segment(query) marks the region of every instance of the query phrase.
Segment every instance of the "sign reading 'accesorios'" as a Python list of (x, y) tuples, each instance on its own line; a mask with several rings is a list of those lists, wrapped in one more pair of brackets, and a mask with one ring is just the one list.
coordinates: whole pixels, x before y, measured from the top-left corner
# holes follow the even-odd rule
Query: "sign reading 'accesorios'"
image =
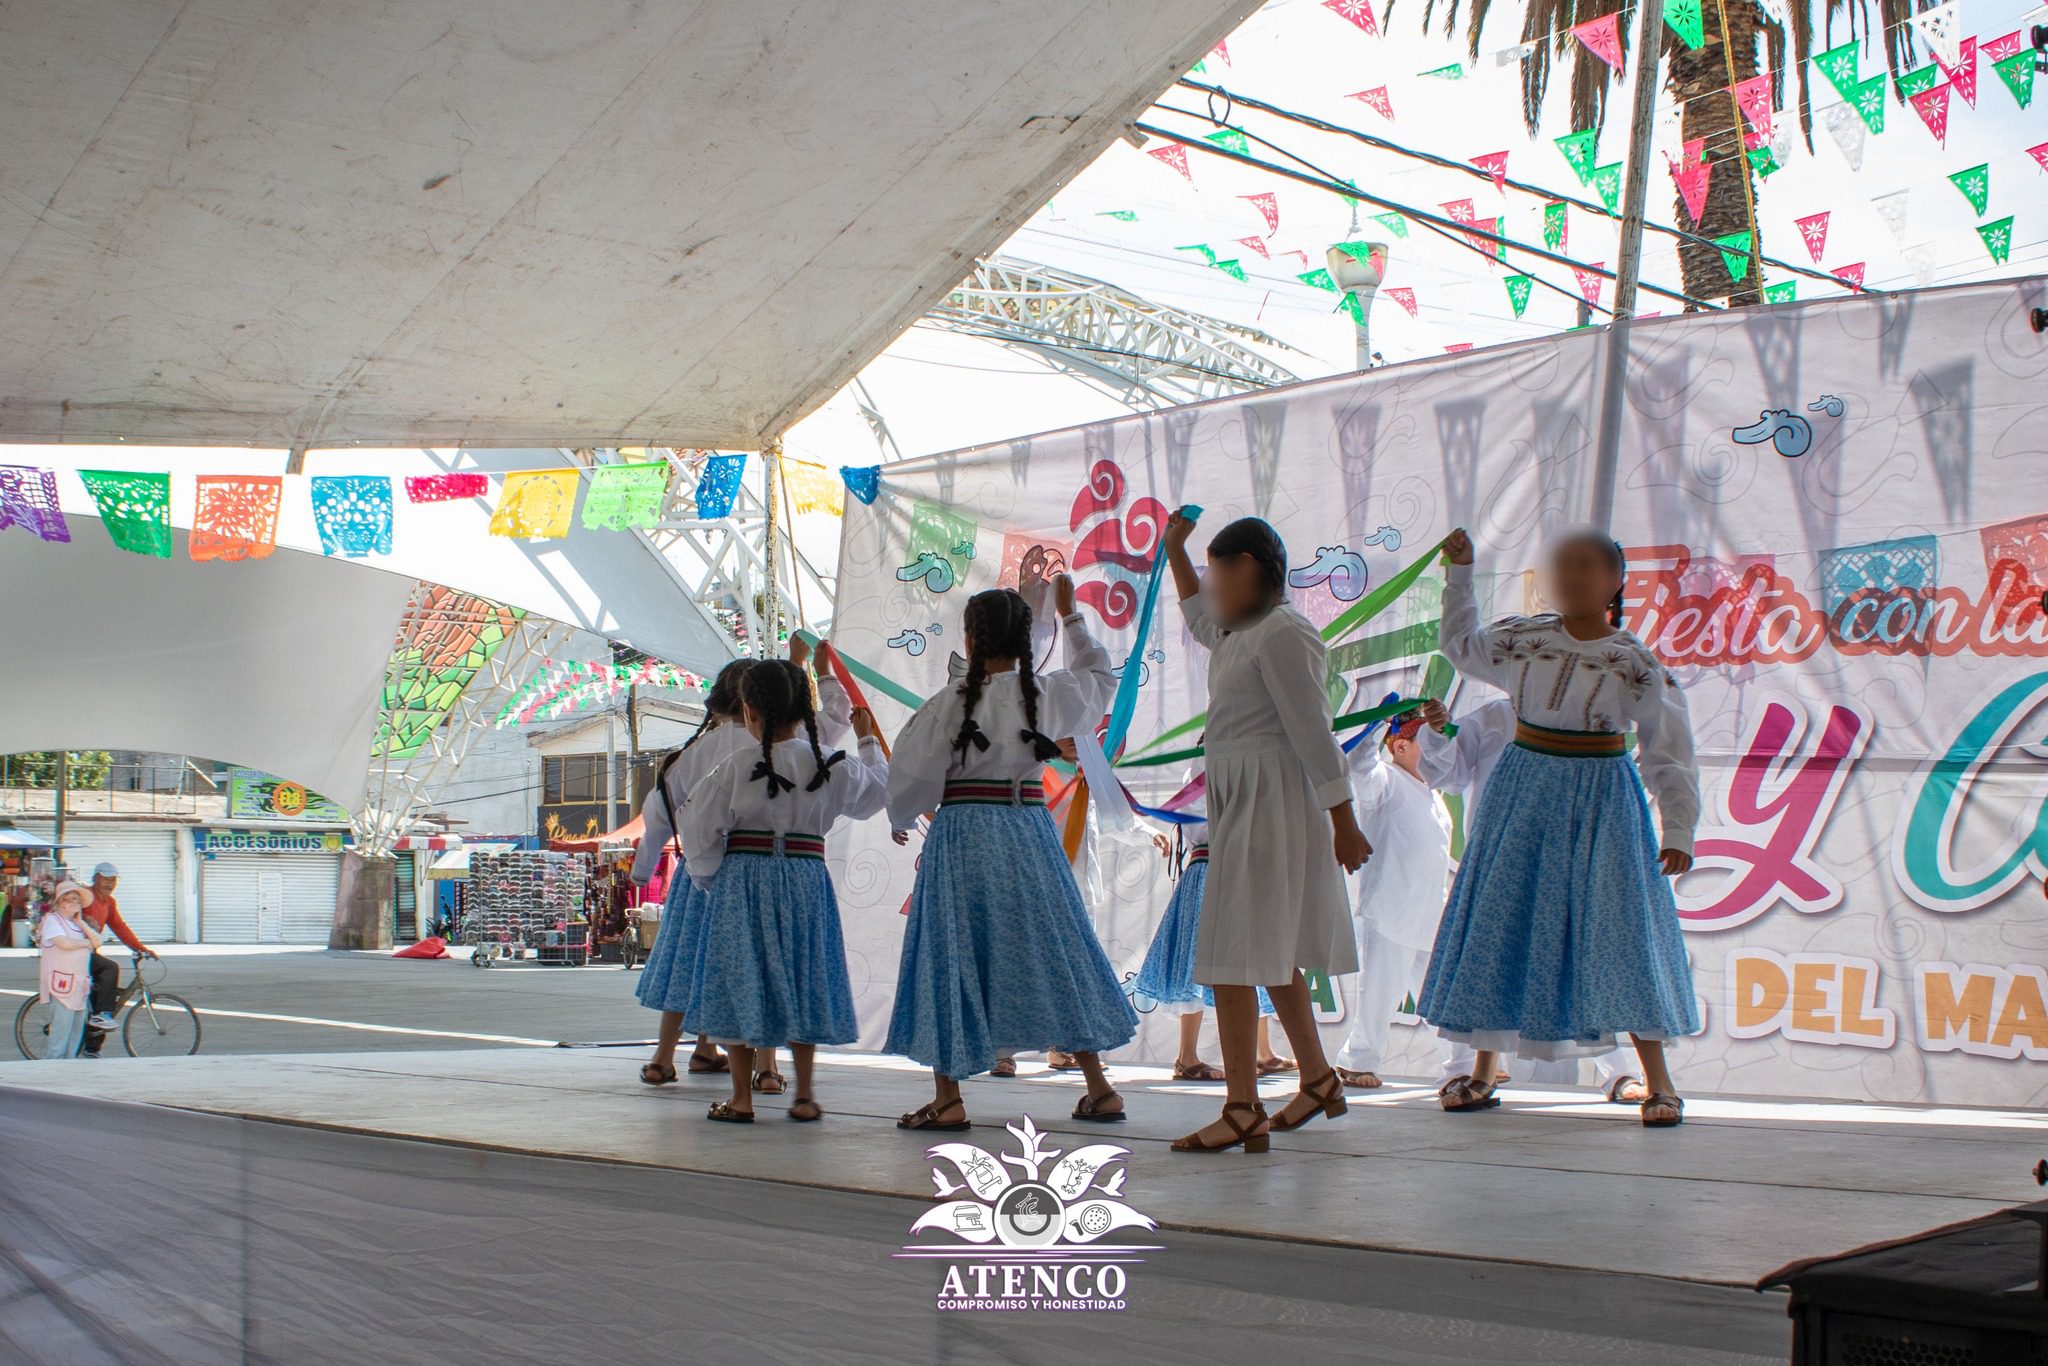
[(336, 853), (343, 851), (346, 840), (345, 832), (203, 829), (194, 832), (195, 849), (202, 854), (229, 852)]

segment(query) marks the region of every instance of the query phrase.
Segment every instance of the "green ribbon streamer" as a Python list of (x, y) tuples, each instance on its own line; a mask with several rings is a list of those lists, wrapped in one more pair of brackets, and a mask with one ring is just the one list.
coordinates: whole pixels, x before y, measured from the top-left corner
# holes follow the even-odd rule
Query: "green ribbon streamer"
[[(841, 661), (856, 678), (883, 694), (915, 711), (925, 703), (925, 699), (842, 651), (836, 651)], [(815, 633), (800, 629), (795, 634), (815, 649), (821, 640)]]
[[(1332, 723), (1332, 732), (1346, 730), (1412, 711), (1423, 705), (1422, 699), (1398, 699), (1393, 702), (1335, 717)], [(1198, 746), (1164, 753), (1126, 759), (1115, 764), (1116, 769), (1157, 766), (1203, 757), (1206, 747)]]

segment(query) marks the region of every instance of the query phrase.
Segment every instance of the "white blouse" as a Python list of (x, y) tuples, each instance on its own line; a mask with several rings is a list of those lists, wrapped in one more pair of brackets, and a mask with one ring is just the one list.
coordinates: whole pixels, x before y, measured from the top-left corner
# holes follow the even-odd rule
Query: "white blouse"
[[(648, 790), (640, 812), (644, 830), (635, 855), (631, 876), (636, 885), (646, 886), (658, 868), (661, 852), (677, 834), (670, 818), (671, 809), (679, 819), (694, 786), (735, 750), (759, 745), (738, 720), (730, 720), (710, 727), (668, 765), (663, 781)], [(851, 702), (837, 679), (826, 675), (816, 681), (820, 740), (827, 752), (844, 745), (851, 729)], [(666, 786), (668, 801), (663, 800), (662, 787)]]
[(877, 738), (862, 738), (855, 754), (846, 754), (835, 762), (828, 751), (829, 778), (812, 791), (809, 786), (819, 769), (807, 737), (799, 736), (773, 746), (773, 770), (795, 786), (772, 785), (756, 773), (762, 757), (758, 739), (747, 735), (749, 745), (733, 752), (696, 785), (679, 819), (687, 873), (700, 889), (709, 885), (723, 863), (727, 836), (737, 829), (826, 836), (839, 819), (864, 819), (883, 809), (890, 767)]
[(1637, 735), (1636, 760), (1645, 786), (1657, 802), (1662, 821), (1662, 847), (1690, 853), (1701, 804), (1692, 732), (1684, 696), (1674, 677), (1645, 645), (1624, 629), (1584, 642), (1563, 629), (1559, 616), (1506, 617), (1488, 627), (1479, 625), (1471, 565), (1450, 565), (1446, 572), (1439, 646), (1452, 664), (1471, 678), (1492, 684), (1507, 693), (1519, 720), (1551, 729), (1624, 734), (1632, 725)]
[(1225, 631), (1210, 614), (1200, 593), (1180, 603), (1192, 637), (1211, 652), (1208, 681), (1209, 703), (1203, 746), (1212, 765), (1219, 759), (1276, 751), (1293, 752), (1304, 768), (1318, 806), (1326, 810), (1352, 799), (1345, 758), (1332, 733), (1327, 688), (1327, 653), (1318, 631), (1304, 616), (1282, 603), (1255, 622), (1241, 629)]
[(1437, 791), (1462, 792), (1465, 796), (1468, 825), (1477, 811), (1486, 784), (1506, 747), (1513, 741), (1516, 721), (1513, 703), (1504, 698), (1494, 698), (1454, 718), (1458, 734), (1450, 737), (1425, 724), (1419, 734), (1420, 753), (1418, 766), (1426, 782)]
[(1358, 824), (1373, 848), (1372, 856), (1356, 876), (1356, 913), (1387, 939), (1402, 946), (1426, 950), (1433, 945), (1449, 882), (1451, 821), (1441, 799), (1429, 786), (1383, 756), (1376, 735), (1360, 743), (1349, 756), (1354, 771)]
[[(971, 743), (963, 752), (955, 747), (963, 717), (964, 697), (960, 686), (949, 685), (919, 708), (896, 740), (889, 775), (888, 808), (893, 829), (911, 829), (918, 816), (937, 809), (948, 779), (983, 779), (1005, 781), (1037, 778), (1045, 764), (1021, 735), (1027, 721), (1017, 672), (991, 674), (984, 685), (972, 717), (989, 743), (985, 750)], [(1037, 731), (1051, 739), (1069, 738), (1095, 726), (1106, 713), (1116, 682), (1108, 652), (1093, 639), (1078, 612), (1062, 620), (1067, 668), (1033, 675), (1037, 693)]]

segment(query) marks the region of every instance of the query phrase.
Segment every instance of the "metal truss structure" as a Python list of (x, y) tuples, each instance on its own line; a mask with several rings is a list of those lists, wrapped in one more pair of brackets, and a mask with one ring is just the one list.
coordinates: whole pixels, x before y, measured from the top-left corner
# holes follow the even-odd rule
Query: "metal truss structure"
[[(504, 639), (478, 669), (441, 722), (428, 732), (416, 752), (400, 757), (382, 751), (372, 755), (366, 801), (351, 821), (357, 852), (367, 857), (384, 857), (434, 803), (434, 793), (452, 778), (479, 734), (490, 728), (492, 718), (536, 666), (567, 644), (575, 628), (550, 619), (524, 615), (511, 624)], [(435, 585), (418, 583), (400, 625), (386, 674), (379, 742), (394, 734), (395, 711), (392, 703), (401, 693), (405, 672), (446, 635), (451, 623), (446, 608), (434, 602)]]
[(988, 258), (920, 324), (997, 341), (1106, 392), (1136, 411), (1178, 405), (1293, 382), (1298, 377), (1254, 347), (1291, 350), (1275, 337), (1258, 330), (1140, 298), (1107, 283), (1057, 269), (1003, 257)]

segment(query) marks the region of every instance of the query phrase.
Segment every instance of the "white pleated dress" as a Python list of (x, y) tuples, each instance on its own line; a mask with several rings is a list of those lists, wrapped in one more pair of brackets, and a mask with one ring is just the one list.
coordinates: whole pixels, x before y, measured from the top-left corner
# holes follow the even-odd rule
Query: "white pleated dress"
[(1214, 621), (1199, 595), (1180, 603), (1192, 636), (1210, 651), (1206, 753), (1210, 855), (1197, 942), (1195, 979), (1206, 985), (1285, 985), (1299, 968), (1337, 975), (1358, 970), (1344, 874), (1334, 859), (1329, 809), (1352, 799), (1346, 760), (1330, 729), (1332, 717), (1325, 689), (1327, 652), (1313, 624), (1284, 603), (1244, 630), (1225, 631)]

